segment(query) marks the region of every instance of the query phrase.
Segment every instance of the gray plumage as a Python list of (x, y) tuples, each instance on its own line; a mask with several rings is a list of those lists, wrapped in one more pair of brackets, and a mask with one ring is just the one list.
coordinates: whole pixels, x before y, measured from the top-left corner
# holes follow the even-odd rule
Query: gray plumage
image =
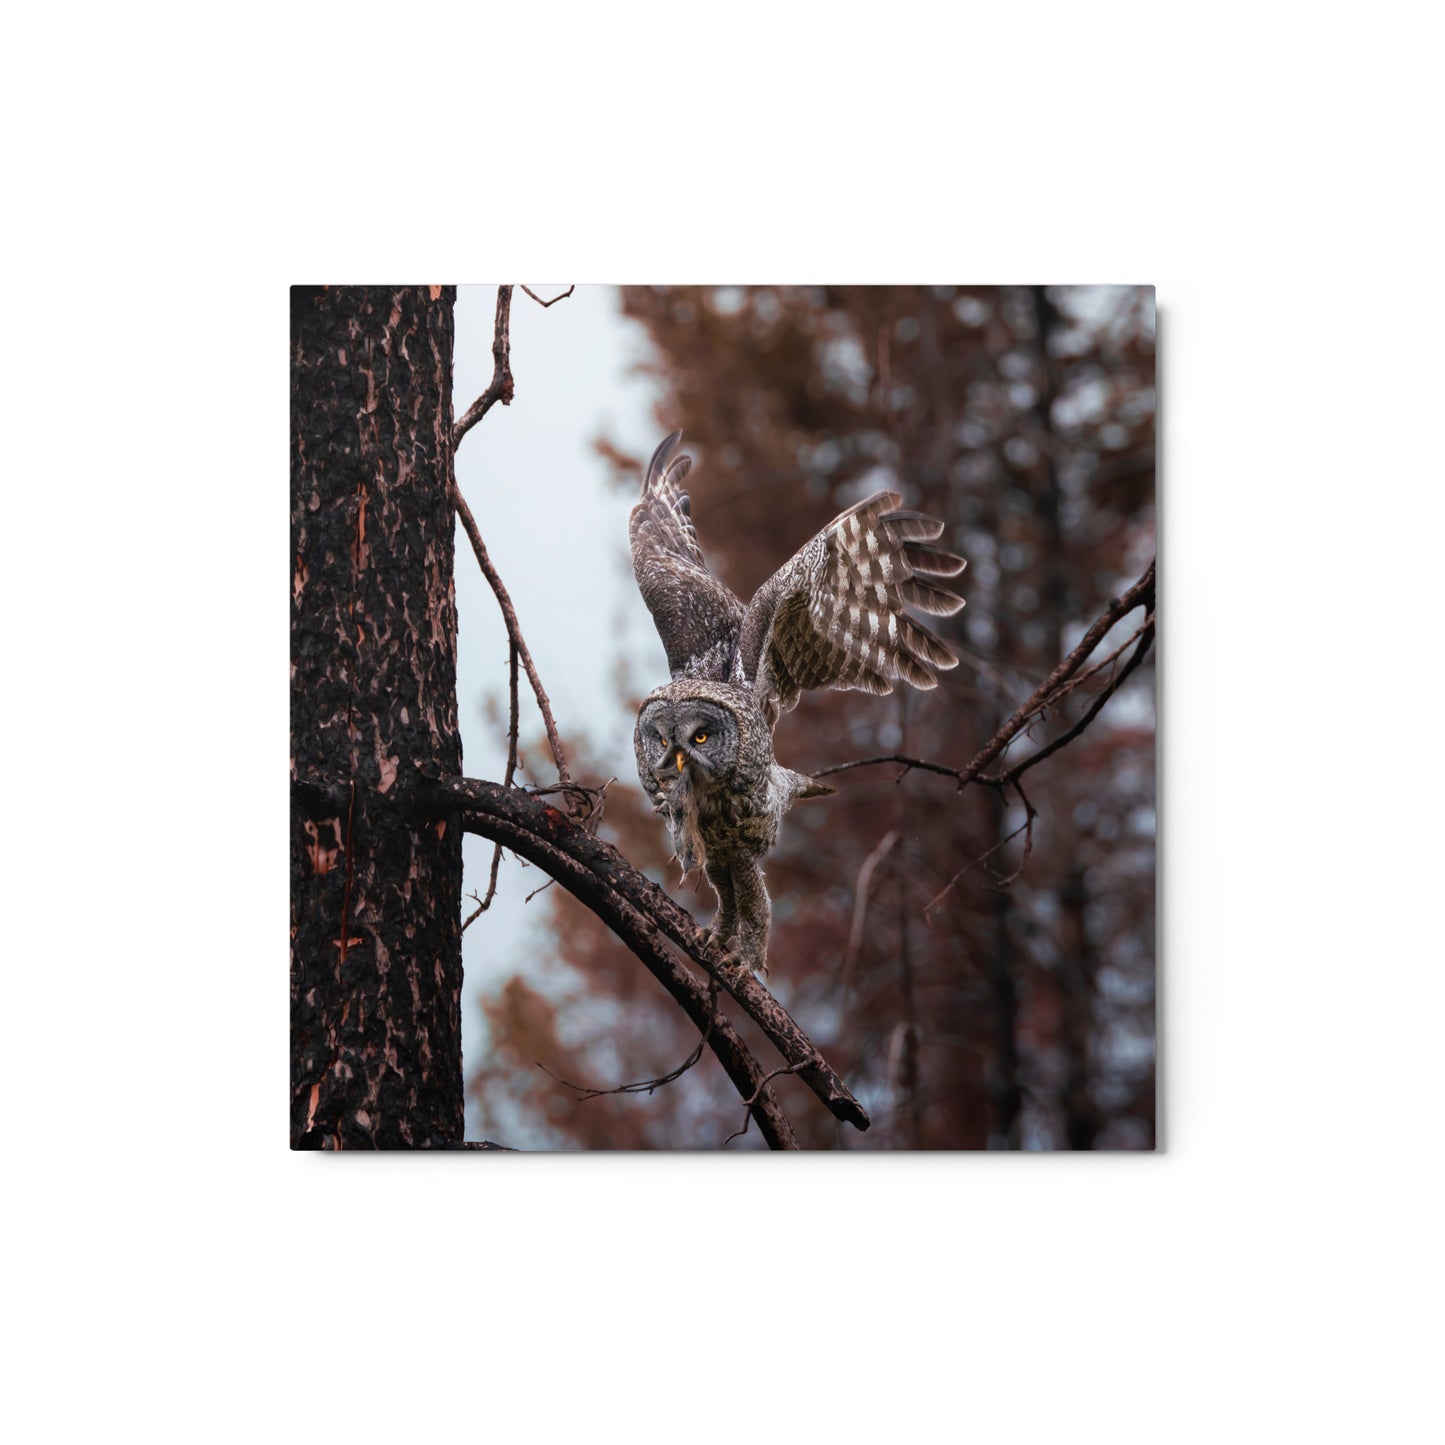
[(899, 680), (927, 690), (958, 660), (943, 642), (902, 610), (907, 605), (941, 616), (961, 609), (963, 600), (940, 583), (963, 572), (964, 559), (928, 547), (943, 532), (943, 523), (903, 508), (897, 492), (879, 492), (836, 517), (763, 584), (746, 608), (705, 566), (682, 481), (692, 466), (677, 431), (663, 441), (651, 461), (629, 523), (635, 576), (664, 646), (673, 680), (644, 699), (634, 736), (638, 771), (645, 792), (667, 822), (675, 852), (685, 870), (703, 867), (720, 905), (711, 932), (739, 966), (765, 971), (770, 905), (760, 861), (775, 846), (781, 817), (797, 799), (827, 795), (833, 789), (775, 763), (771, 736), (781, 713), (794, 707), (803, 690), (830, 688), (888, 694)]

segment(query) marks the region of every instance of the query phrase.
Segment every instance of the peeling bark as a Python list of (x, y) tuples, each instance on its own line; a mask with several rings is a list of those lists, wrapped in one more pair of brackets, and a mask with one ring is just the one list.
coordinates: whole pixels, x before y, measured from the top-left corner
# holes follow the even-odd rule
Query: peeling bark
[(434, 777), (459, 775), (452, 488), (453, 288), (296, 287), (291, 296), (292, 510), (292, 779), (291, 921), (291, 1144), (297, 1148), (403, 1148), (459, 1145), (464, 1124), (460, 1032), (462, 833), (444, 820), (420, 822), (393, 804), (398, 773), (415, 769)]

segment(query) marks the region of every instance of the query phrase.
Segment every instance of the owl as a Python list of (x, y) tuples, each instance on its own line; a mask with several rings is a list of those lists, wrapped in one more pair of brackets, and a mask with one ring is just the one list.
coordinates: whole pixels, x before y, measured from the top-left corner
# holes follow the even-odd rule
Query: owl
[(644, 476), (641, 498), (630, 515), (630, 538), (635, 577), (665, 648), (672, 680), (643, 699), (633, 739), (642, 789), (667, 824), (673, 849), (685, 872), (702, 867), (719, 905), (708, 937), (725, 949), (730, 970), (765, 972), (771, 907), (761, 862), (776, 844), (781, 820), (795, 801), (832, 794), (829, 786), (775, 762), (773, 729), (805, 689), (837, 688), (889, 695), (898, 681), (929, 690), (958, 660), (944, 643), (903, 611), (905, 604), (934, 615), (952, 615), (964, 601), (940, 583), (964, 570), (964, 559), (928, 547), (943, 532), (943, 523), (902, 508), (899, 494), (883, 490), (841, 513), (768, 579), (746, 606), (706, 569), (682, 484), (693, 462), (679, 451), (682, 433), (674, 432), (658, 446)]

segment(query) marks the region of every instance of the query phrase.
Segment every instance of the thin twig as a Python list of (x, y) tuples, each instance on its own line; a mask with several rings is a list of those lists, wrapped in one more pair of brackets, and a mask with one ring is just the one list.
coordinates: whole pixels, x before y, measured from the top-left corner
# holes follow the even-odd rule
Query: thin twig
[(589, 833), (596, 834), (604, 813), (607, 789), (617, 780), (615, 775), (598, 787), (567, 781), (544, 787), (529, 787), (524, 790), (532, 797), (539, 798), (561, 794), (566, 798), (569, 816), (584, 827)]
[[(695, 1048), (679, 1066), (659, 1077), (630, 1083), (607, 1089), (601, 1089), (578, 1085), (561, 1077), (539, 1062), (537, 1066), (558, 1082), (578, 1093), (578, 1104), (602, 1096), (645, 1093), (650, 1096), (657, 1089), (675, 1081), (699, 1062), (719, 1017), (717, 1012), (718, 988), (715, 980), (710, 988), (709, 1005), (711, 1012), (706, 1028), (702, 1033)], [(749, 1104), (757, 1102), (755, 1097)]]
[(746, 1113), (744, 1126), (728, 1136), (723, 1142), (723, 1147), (733, 1139), (746, 1134), (752, 1117), (751, 1111), (762, 1092), (775, 1078), (785, 1075), (797, 1074), (805, 1069), (823, 1063), (822, 1056), (815, 1051), (810, 1057), (776, 1069), (764, 1076), (753, 1096), (744, 1101)]
[[(504, 786), (510, 788), (513, 784), (518, 758), (519, 714), (518, 679), (518, 649), (516, 643), (509, 639), (509, 714), (508, 753)], [(495, 844), (491, 862), (488, 889), (485, 899), (478, 899), (479, 908), (463, 923), (463, 931), (483, 912), (487, 910), (495, 896), (503, 848), (500, 844)]]
[(1079, 643), (1036, 691), (1032, 698), (1014, 713), (989, 742), (958, 774), (960, 788), (975, 777), (1000, 754), (1037, 711), (1051, 704), (1066, 691), (1062, 685), (1080, 669), (1103, 638), (1121, 618), (1141, 604), (1152, 610), (1155, 590), (1155, 562), (1151, 561), (1143, 576), (1121, 596), (1113, 600), (1091, 626)]
[(1009, 874), (1004, 876), (995, 874), (996, 883), (988, 886), (995, 892), (1005, 892), (1025, 872), (1032, 853), (1034, 838), (1033, 824), (1037, 816), (1037, 810), (1032, 804), (1023, 789), (1021, 783), (1014, 779), (1012, 785), (1026, 811), (1024, 845), (1018, 866)]
[(489, 556), (474, 517), (459, 489), (454, 484), (453, 491), (454, 506), (470, 541), (482, 571), (497, 598), (511, 643), (516, 648), (527, 674), (544, 721), (549, 743), (560, 780), (564, 783), (570, 782), (570, 776), (549, 701), (519, 626), (514, 607), (504, 584)]
[[(479, 564), (500, 605), (511, 643), (523, 661), (545, 724), (549, 743), (560, 779), (565, 783), (569, 776), (559, 736), (548, 699), (522, 634), (510, 596), (488, 554), (475, 519), (454, 479), (452, 493), (454, 506), (470, 541)], [(513, 382), (509, 360), (509, 326), (511, 287), (502, 285), (498, 290), (493, 350), (495, 369), (491, 385), (454, 426), (452, 435), (453, 449), (469, 429), (482, 419), (497, 399), (508, 405), (513, 397)]]
[[(1103, 611), (1071, 652), (1023, 704), (1015, 710), (984, 747), (962, 769), (899, 754), (880, 755), (810, 771), (815, 778), (880, 763), (897, 763), (903, 768), (900, 778), (910, 770), (920, 769), (955, 778), (958, 792), (971, 781), (999, 788), (1016, 782), (1020, 775), (1081, 733), (1141, 660), (1154, 636), (1155, 564), (1152, 560), (1142, 577)], [(1080, 722), (1006, 772), (992, 776), (983, 774), (983, 769), (1005, 751), (1009, 744), (1035, 720), (1083, 681), (1114, 661), (1134, 638), (1087, 672), (1080, 672), (1094, 650), (1119, 619), (1141, 604), (1149, 608), (1145, 622), (1134, 636), (1141, 641), (1122, 670), (1106, 685)]]
[(494, 849), (488, 892), (485, 898), (479, 897), (474, 889), (468, 896), (477, 902), (478, 906), (463, 922), (460, 931), (464, 933), (469, 926), (489, 908), (495, 894), (497, 876), (502, 849), (497, 845)]
[(1033, 816), (1031, 812), (1025, 822), (1012, 832), (979, 855), (954, 875), (940, 892), (922, 910), (924, 919), (929, 920), (930, 915), (960, 880), (975, 868), (979, 866), (1020, 834), (1031, 828)]
[(570, 296), (575, 290), (575, 283), (564, 292), (548, 301), (543, 301), (527, 285), (522, 285), (521, 289), (530, 297), (545, 309)]
[(510, 368), (509, 349), (509, 325), (512, 286), (499, 286), (495, 315), (493, 352), (494, 360), (494, 374), (487, 388), (453, 425), (451, 436), (453, 453), (466, 433), (484, 418), (496, 401), (509, 406), (514, 396), (514, 383)]
[(1143, 659), (1152, 644), (1154, 634), (1153, 613), (1149, 622), (1140, 632), (1138, 645), (1122, 668), (1100, 691), (1082, 717), (1065, 732), (1036, 751), (1007, 771), (994, 777), (980, 776), (978, 781), (1000, 786), (1015, 784), (1024, 773), (1080, 735), (1098, 715), (1111, 696), (1119, 689)]
[(877, 764), (893, 763), (902, 765), (903, 770), (896, 781), (900, 780), (910, 770), (919, 769), (957, 778), (961, 770), (944, 765), (899, 754), (888, 754), (859, 759), (814, 770), (810, 775), (816, 778)]

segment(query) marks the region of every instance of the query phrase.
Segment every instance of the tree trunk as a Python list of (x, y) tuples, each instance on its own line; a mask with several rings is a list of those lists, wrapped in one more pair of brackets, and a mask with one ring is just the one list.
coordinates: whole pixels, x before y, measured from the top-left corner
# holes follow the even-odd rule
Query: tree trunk
[(292, 1070), (290, 1111), (292, 1148), (398, 1148), (460, 1145), (464, 1128), (460, 1033), (462, 834), (454, 821), (417, 822), (404, 805), (416, 776), (455, 777), (462, 771), (456, 693), (456, 613), (453, 583), (452, 428), (453, 288), (293, 288), (291, 299), (292, 509)]

